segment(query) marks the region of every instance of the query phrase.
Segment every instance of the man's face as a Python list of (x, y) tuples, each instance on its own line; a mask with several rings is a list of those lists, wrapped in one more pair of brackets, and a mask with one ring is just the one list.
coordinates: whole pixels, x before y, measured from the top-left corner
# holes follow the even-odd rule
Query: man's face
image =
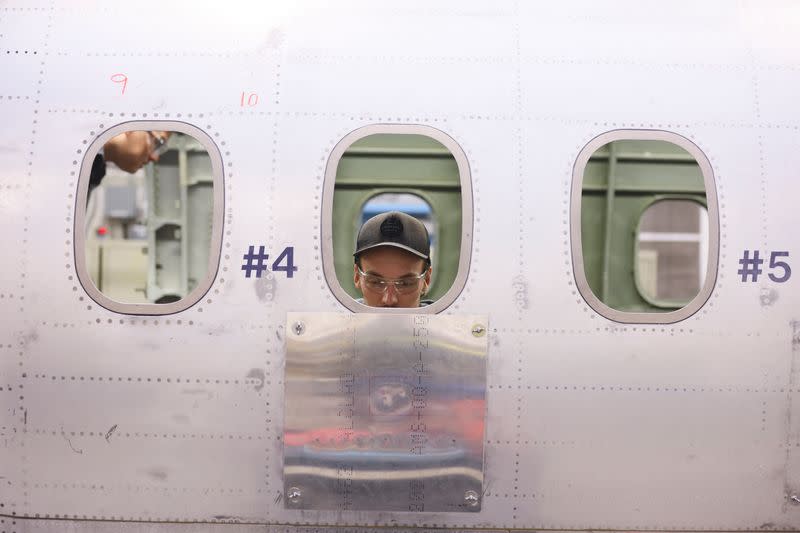
[[(424, 260), (406, 251), (390, 246), (380, 246), (360, 254), (361, 270), (368, 275), (390, 281), (384, 291), (374, 289), (364, 276), (359, 273), (358, 266), (354, 264), (354, 284), (361, 291), (366, 305), (377, 307), (392, 307), (409, 308), (418, 307), (423, 290), (426, 290), (430, 282), (431, 268), (427, 269), (423, 278), (417, 279), (422, 272), (426, 270), (426, 264)], [(408, 292), (399, 289), (391, 280), (405, 280), (405, 284), (412, 284), (413, 288)]]

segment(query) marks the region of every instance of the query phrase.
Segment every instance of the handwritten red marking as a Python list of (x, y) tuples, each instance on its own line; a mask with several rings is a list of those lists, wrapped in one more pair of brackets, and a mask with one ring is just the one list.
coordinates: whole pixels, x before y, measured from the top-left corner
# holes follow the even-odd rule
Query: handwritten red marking
[(111, 76), (111, 81), (115, 83), (122, 83), (122, 94), (124, 95), (127, 86), (128, 78), (125, 74), (118, 73)]
[(245, 101), (246, 92), (242, 92), (240, 100), (240, 107), (245, 107), (245, 105), (249, 107), (253, 107), (257, 105), (259, 100), (259, 97), (257, 93), (250, 93)]

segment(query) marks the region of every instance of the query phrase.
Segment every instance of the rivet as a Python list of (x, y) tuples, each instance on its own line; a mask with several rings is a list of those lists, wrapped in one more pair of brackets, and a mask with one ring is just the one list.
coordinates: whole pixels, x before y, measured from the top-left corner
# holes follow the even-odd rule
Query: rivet
[(297, 487), (292, 487), (287, 490), (287, 497), (288, 501), (292, 504), (298, 504), (302, 496), (302, 491)]
[(479, 324), (475, 324), (474, 326), (473, 324), (471, 331), (473, 336), (477, 337), (481, 337), (485, 335), (486, 329), (483, 325)]
[(480, 501), (479, 496), (477, 492), (473, 490), (467, 490), (464, 494), (464, 502), (470, 507), (477, 507)]
[(301, 335), (305, 332), (305, 327), (304, 323), (300, 322), (296, 322), (292, 327), (293, 330), (296, 335)]
[(794, 494), (793, 493), (790, 497), (790, 500), (796, 505), (800, 504), (800, 497)]

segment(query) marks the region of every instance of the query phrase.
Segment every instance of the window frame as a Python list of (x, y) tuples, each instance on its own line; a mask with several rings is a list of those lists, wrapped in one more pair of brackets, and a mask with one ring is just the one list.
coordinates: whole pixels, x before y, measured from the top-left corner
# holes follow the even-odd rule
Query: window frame
[[(324, 176), (320, 231), (323, 271), (325, 281), (336, 299), (345, 307), (354, 313), (374, 312), (401, 314), (405, 313), (426, 314), (438, 313), (449, 307), (462, 292), (466, 284), (471, 261), (474, 217), (471, 173), (468, 160), (464, 151), (456, 141), (444, 132), (430, 126), (414, 124), (371, 124), (356, 129), (347, 134), (335, 145), (328, 158)], [(340, 160), (348, 148), (356, 141), (375, 134), (403, 134), (424, 135), (437, 141), (450, 151), (457, 164), (461, 189), (461, 242), (457, 274), (450, 288), (438, 299), (429, 305), (412, 309), (408, 308), (388, 308), (372, 307), (358, 302), (349, 295), (341, 286), (336, 275), (333, 245), (333, 200), (336, 177)]]
[[(201, 129), (189, 123), (169, 120), (135, 120), (116, 124), (97, 135), (86, 150), (81, 166), (77, 188), (73, 232), (75, 266), (78, 279), (86, 294), (99, 305), (113, 312), (132, 315), (166, 315), (178, 313), (192, 307), (209, 291), (218, 272), (221, 254), (225, 207), (224, 202), (224, 167), (221, 154), (213, 139)], [(94, 159), (109, 139), (127, 131), (173, 131), (192, 136), (207, 150), (211, 161), (213, 181), (213, 212), (208, 267), (206, 277), (188, 294), (180, 300), (166, 304), (146, 303), (125, 303), (110, 299), (97, 288), (92, 280), (86, 265), (86, 209), (91, 169)]]
[[(663, 130), (635, 129), (619, 129), (602, 133), (588, 142), (579, 153), (573, 166), (571, 194), (570, 221), (570, 241), (574, 281), (582, 298), (595, 312), (608, 319), (620, 323), (671, 324), (687, 319), (701, 309), (712, 294), (716, 281), (719, 263), (720, 226), (718, 201), (713, 169), (709, 160), (699, 147), (688, 139), (678, 134)], [(706, 277), (697, 295), (682, 308), (666, 312), (630, 312), (617, 310), (605, 304), (593, 292), (586, 277), (584, 266), (581, 229), (582, 215), (582, 198), (584, 174), (590, 158), (599, 148), (611, 142), (625, 140), (652, 140), (669, 142), (686, 150), (696, 161), (703, 177), (706, 199), (709, 235)], [(635, 272), (633, 283), (637, 283)]]

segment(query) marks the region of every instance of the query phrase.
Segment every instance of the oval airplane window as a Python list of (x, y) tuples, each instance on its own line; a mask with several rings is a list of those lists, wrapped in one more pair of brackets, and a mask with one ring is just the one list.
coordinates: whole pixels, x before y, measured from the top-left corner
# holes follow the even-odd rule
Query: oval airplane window
[(326, 170), (323, 203), (323, 264), (327, 282), (339, 301), (353, 311), (394, 310), (407, 313), (409, 308), (419, 308), (421, 312), (438, 312), (451, 304), (464, 286), (471, 249), (472, 215), (471, 187), (468, 166), (464, 152), (453, 139), (436, 129), (424, 126), (398, 125), (377, 125), (360, 128), (347, 136), (334, 148)]
[(668, 132), (643, 130), (618, 130), (601, 135), (590, 142), (579, 155), (573, 173), (571, 228), (574, 273), (577, 285), (584, 299), (595, 311), (612, 320), (630, 323), (672, 323), (686, 318), (698, 310), (710, 296), (716, 276), (718, 260), (719, 226), (715, 186), (710, 163), (699, 148), (683, 137)]
[(697, 201), (678, 199), (658, 200), (647, 207), (641, 215), (636, 235), (635, 274), (637, 288), (644, 299), (654, 306), (667, 309), (678, 309), (688, 304), (699, 292), (706, 277), (708, 241), (708, 214), (706, 208)]
[(212, 140), (200, 130), (186, 124), (171, 122), (134, 122), (120, 125), (100, 135), (87, 152), (81, 168), (75, 230), (76, 259), (78, 276), (86, 292), (102, 306), (117, 312), (148, 315), (175, 313), (193, 305), (210, 287), (219, 261), (222, 224), (222, 167), (221, 158)]

